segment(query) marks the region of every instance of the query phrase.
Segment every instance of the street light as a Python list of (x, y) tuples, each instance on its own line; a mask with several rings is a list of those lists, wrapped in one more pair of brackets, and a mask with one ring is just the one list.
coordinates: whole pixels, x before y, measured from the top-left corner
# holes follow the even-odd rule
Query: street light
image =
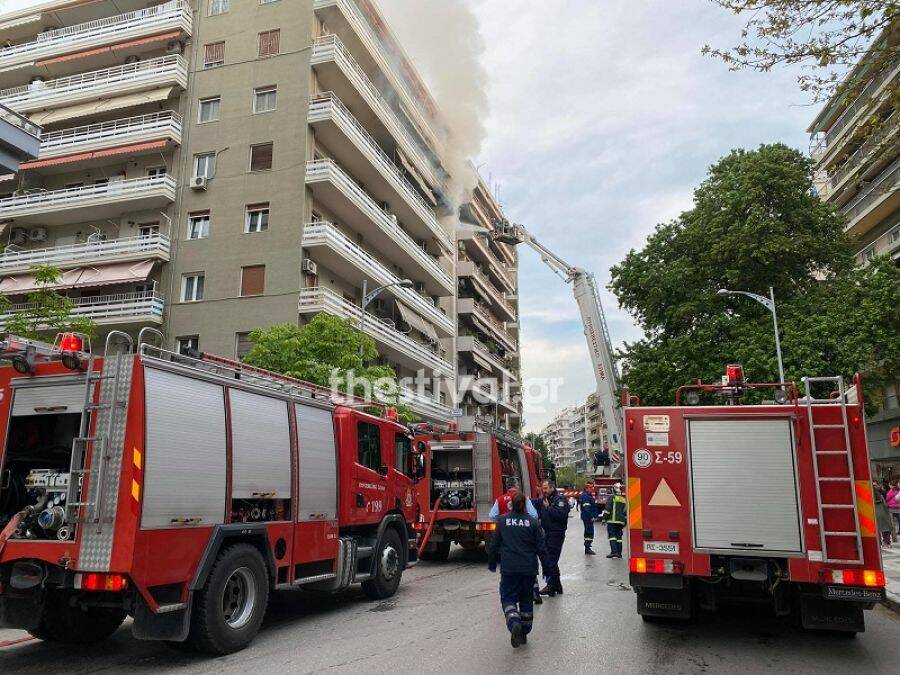
[[(364, 278), (362, 288), (362, 298), (360, 324), (360, 332), (364, 334), (366, 314), (366, 308), (382, 291), (390, 287), (413, 288), (415, 283), (409, 279), (405, 279), (380, 286), (374, 289), (370, 292), (367, 292), (368, 281)], [(364, 342), (361, 340), (359, 352), (361, 358), (364, 353)]]
[(717, 291), (717, 296), (742, 295), (751, 298), (764, 306), (771, 312), (773, 320), (775, 337), (775, 342), (780, 383), (784, 383), (784, 375), (779, 333), (778, 327), (775, 301), (773, 288), (770, 286), (770, 295), (767, 299), (767, 297), (748, 292), (723, 289)]

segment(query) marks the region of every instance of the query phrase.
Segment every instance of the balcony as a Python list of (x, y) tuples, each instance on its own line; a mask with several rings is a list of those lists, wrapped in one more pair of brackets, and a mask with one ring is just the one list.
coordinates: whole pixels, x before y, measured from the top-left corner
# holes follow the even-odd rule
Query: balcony
[(441, 226), (435, 217), (431, 207), (419, 194), (365, 128), (332, 92), (315, 95), (310, 102), (308, 118), (310, 125), (314, 127), (317, 139), (322, 141), (340, 164), (351, 170), (356, 177), (366, 185), (367, 192), (380, 202), (390, 203), (393, 211), (415, 236), (426, 241), (437, 241), (438, 247), (430, 246), (432, 253), (451, 252), (453, 244), (451, 237)]
[(488, 274), (497, 286), (501, 286), (510, 292), (516, 291), (514, 281), (515, 273), (510, 274), (510, 268), (494, 254), (486, 240), (486, 236), (481, 234), (473, 233), (466, 238), (464, 234), (460, 237), (465, 243), (466, 255), (474, 261), (479, 263), (486, 269)]
[[(23, 81), (32, 75), (45, 74), (48, 66), (55, 65), (56, 57), (84, 54), (84, 58), (96, 58), (101, 52), (109, 58), (110, 54), (120, 62), (127, 54), (130, 42), (142, 38), (159, 35), (161, 39), (173, 39), (182, 35), (191, 35), (192, 15), (190, 3), (185, 0), (172, 0), (164, 4), (40, 33), (34, 41), (10, 46), (0, 49), (0, 73)], [(78, 63), (75, 59), (64, 59), (65, 64)]]
[(32, 193), (0, 200), (0, 219), (14, 219), (17, 224), (30, 224), (50, 226), (69, 223), (115, 218), (126, 212), (165, 208), (175, 200), (177, 182), (171, 175), (142, 177), (86, 186)]
[(468, 352), (472, 353), (474, 361), (480, 366), (493, 373), (499, 374), (507, 380), (513, 380), (517, 378), (508, 370), (507, 365), (503, 359), (490, 351), (487, 346), (475, 337), (470, 335), (460, 335), (457, 339), (457, 350), (460, 352)]
[[(330, 223), (318, 222), (304, 225), (302, 243), (303, 247), (312, 251), (315, 260), (333, 270), (340, 271), (341, 277), (360, 287), (364, 279), (368, 280), (371, 286), (398, 283), (401, 279)], [(393, 286), (385, 290), (408, 305), (434, 325), (436, 329), (446, 337), (455, 335), (455, 323), (436, 307), (432, 302), (411, 289)]]
[(844, 187), (849, 179), (864, 176), (867, 171), (871, 172), (874, 163), (890, 161), (893, 153), (897, 152), (897, 133), (900, 128), (900, 113), (893, 111), (869, 137), (829, 176), (826, 184), (820, 187), (820, 197), (827, 200), (832, 199), (840, 188)]
[(152, 59), (74, 75), (0, 91), (0, 102), (20, 113), (29, 113), (45, 109), (67, 106), (124, 94), (139, 92), (169, 85), (187, 88), (187, 62), (181, 55), (169, 55)]
[(404, 269), (409, 277), (424, 283), (429, 295), (442, 296), (452, 295), (454, 286), (451, 276), (401, 228), (396, 219), (380, 209), (376, 202), (346, 173), (333, 160), (313, 160), (306, 164), (306, 184), (311, 190), (316, 200), (320, 201), (343, 222), (364, 236), (372, 246)]
[(437, 423), (448, 423), (451, 419), (451, 409), (443, 404), (434, 400), (426, 395), (421, 395), (408, 388), (400, 388), (399, 395), (400, 402), (410, 406), (418, 416), (418, 420)]
[(0, 105), (0, 175), (15, 173), (19, 170), (21, 163), (36, 157), (39, 151), (39, 139), (41, 132), (41, 128), (7, 107)]
[(36, 265), (51, 265), (64, 269), (81, 265), (102, 262), (123, 262), (152, 258), (168, 262), (170, 258), (170, 242), (168, 237), (160, 234), (123, 238), (114, 240), (87, 242), (63, 246), (38, 249), (19, 249), (13, 245), (7, 246), (0, 256), (0, 275), (26, 271)]
[[(158, 324), (162, 323), (164, 304), (163, 298), (155, 292), (140, 291), (96, 296), (89, 296), (71, 299), (74, 304), (72, 315), (90, 318), (100, 325), (139, 324), (149, 323)], [(34, 303), (20, 303), (11, 305), (8, 312), (0, 315), (0, 325), (4, 325), (10, 316), (15, 313), (35, 308)]]
[(889, 256), (895, 261), (900, 261), (900, 225), (896, 225), (892, 229), (880, 236), (874, 241), (859, 252), (856, 257), (858, 264), (862, 266), (868, 265), (875, 257), (882, 256)]
[(475, 263), (469, 260), (459, 259), (457, 266), (457, 277), (462, 278), (469, 278), (477, 293), (489, 303), (493, 312), (507, 321), (515, 321), (516, 317), (514, 308), (507, 300), (503, 293), (497, 289), (479, 269)]
[(900, 206), (900, 158), (898, 158), (865, 187), (841, 210), (846, 219), (846, 231), (850, 237), (857, 237), (865, 233), (871, 227), (877, 224)]
[(42, 137), (38, 162), (50, 159), (95, 152), (123, 146), (131, 146), (157, 140), (164, 140), (168, 143), (180, 145), (182, 137), (182, 117), (174, 111), (162, 111), (160, 112), (92, 124), (45, 133)]
[(475, 325), (489, 335), (508, 351), (513, 352), (517, 350), (517, 341), (509, 336), (503, 324), (496, 319), (487, 307), (473, 298), (458, 298), (457, 303), (457, 314), (462, 315), (473, 315)]
[[(436, 349), (416, 341), (398, 330), (390, 323), (367, 311), (364, 332), (374, 339), (381, 354), (413, 370), (424, 369), (435, 376), (453, 378), (454, 369), (452, 364), (439, 355)], [(349, 319), (358, 324), (361, 319), (361, 311), (359, 306), (348, 301), (331, 289), (314, 287), (302, 290), (300, 295), (299, 314), (316, 314), (322, 312), (342, 318)]]
[(380, 145), (387, 147), (396, 144), (413, 163), (418, 172), (434, 187), (440, 184), (432, 162), (408, 129), (400, 120), (380, 91), (371, 81), (366, 73), (336, 35), (326, 35), (315, 39), (311, 59), (311, 64), (324, 88), (336, 92), (347, 106), (356, 112), (356, 116), (378, 140)]

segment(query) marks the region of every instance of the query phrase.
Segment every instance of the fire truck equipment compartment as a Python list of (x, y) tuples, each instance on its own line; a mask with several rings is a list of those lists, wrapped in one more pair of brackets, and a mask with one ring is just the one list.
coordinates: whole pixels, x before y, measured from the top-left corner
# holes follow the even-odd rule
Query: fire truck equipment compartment
[(316, 520), (333, 520), (337, 518), (337, 466), (334, 430), (331, 411), (306, 405), (296, 404), (295, 407), (300, 450), (299, 455), (300, 475), (299, 506), (298, 521)]
[(288, 405), (286, 401), (233, 388), (229, 393), (232, 428), (233, 465), (232, 472), (232, 495), (234, 499), (253, 499), (264, 495), (271, 499), (291, 499), (291, 444), (288, 415)]
[(689, 419), (687, 432), (689, 447), (692, 508), (695, 548), (709, 550), (797, 554), (803, 551), (798, 496), (798, 484), (792, 426), (788, 418), (767, 418), (752, 419)]

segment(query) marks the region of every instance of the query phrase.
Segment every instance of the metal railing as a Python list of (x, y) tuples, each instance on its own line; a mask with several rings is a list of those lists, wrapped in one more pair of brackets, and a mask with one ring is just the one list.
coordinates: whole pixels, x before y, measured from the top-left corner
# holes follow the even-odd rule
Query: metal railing
[(27, 118), (4, 105), (0, 104), (0, 119), (3, 120), (36, 138), (40, 138), (42, 130), (40, 126), (32, 122)]
[(892, 229), (878, 237), (872, 242), (859, 251), (856, 255), (857, 263), (861, 265), (866, 265), (875, 257), (885, 255), (891, 255), (900, 251), (900, 225), (896, 225)]
[[(450, 378), (453, 373), (453, 366), (439, 355), (436, 349), (418, 342), (401, 332), (379, 317), (367, 311), (364, 331), (377, 341), (404, 353), (419, 364), (424, 365)], [(346, 300), (336, 292), (324, 287), (305, 288), (300, 292), (299, 313), (304, 314), (324, 312), (331, 315), (359, 322), (361, 317), (361, 310), (359, 306)]]
[(191, 8), (188, 0), (171, 0), (164, 4), (45, 32), (39, 34), (34, 41), (0, 48), (0, 64), (6, 66), (20, 62), (28, 62), (53, 55), (60, 52), (70, 52), (96, 44), (106, 44), (114, 42), (120, 38), (127, 38), (131, 34), (141, 35), (150, 32), (157, 32), (167, 24), (183, 25), (189, 31), (191, 24)]
[(177, 112), (168, 110), (154, 113), (86, 125), (46, 133), (41, 136), (41, 157), (60, 152), (67, 152), (82, 146), (101, 144), (105, 142), (118, 142), (130, 136), (137, 136), (159, 132), (170, 132), (175, 138), (180, 138), (182, 130), (183, 120)]
[(392, 218), (378, 207), (374, 200), (347, 174), (332, 160), (312, 160), (306, 163), (306, 183), (328, 180), (338, 187), (348, 196), (355, 201), (358, 207), (379, 227), (387, 234), (448, 290), (453, 291), (453, 282), (451, 278), (426, 251), (419, 247), (406, 231)]
[(518, 348), (516, 341), (506, 335), (506, 330), (503, 324), (497, 320), (483, 303), (473, 300), (473, 313), (489, 326), (495, 330), (495, 336), (500, 342), (504, 342), (509, 351), (514, 351)]
[(13, 245), (7, 246), (0, 256), (0, 272), (5, 273), (18, 269), (26, 269), (35, 265), (77, 263), (128, 255), (136, 255), (169, 259), (170, 241), (168, 237), (158, 233), (153, 235), (129, 237), (106, 241), (91, 241), (63, 246), (34, 249), (19, 249)]
[[(148, 317), (161, 319), (164, 308), (164, 298), (154, 291), (138, 291), (96, 296), (88, 296), (70, 299), (73, 304), (72, 315), (86, 317), (99, 321), (109, 321), (113, 319), (142, 319)], [(12, 314), (37, 308), (37, 303), (18, 303), (10, 305), (9, 311), (0, 316), (0, 325), (5, 324)]]
[(152, 59), (74, 75), (47, 81), (36, 81), (30, 84), (0, 91), (0, 103), (13, 107), (19, 110), (43, 107), (55, 100), (73, 95), (83, 94), (87, 97), (96, 98), (112, 89), (130, 89), (158, 78), (175, 80), (186, 86), (187, 70), (187, 61), (178, 54), (159, 57)]
[[(368, 275), (370, 280), (380, 284), (399, 284), (400, 278), (329, 222), (306, 223), (303, 232), (302, 245), (307, 248), (326, 245), (339, 252), (346, 258), (356, 261), (357, 266)], [(394, 285), (392, 289), (398, 297), (450, 334), (455, 330), (453, 321), (428, 300), (413, 290)]]
[(506, 308), (511, 316), (515, 316), (515, 308), (505, 297), (503, 291), (497, 288), (489, 278), (480, 270), (475, 262), (467, 260), (466, 264), (458, 265), (458, 275), (462, 277), (466, 276), (470, 276), (478, 280), (485, 289), (486, 294), (490, 296), (500, 305)]
[(889, 166), (870, 184), (861, 191), (842, 211), (846, 219), (848, 229), (855, 225), (856, 221), (877, 202), (882, 200), (888, 194), (900, 189), (900, 156)]
[(399, 169), (368, 132), (332, 91), (315, 95), (310, 99), (309, 114), (309, 121), (314, 122), (318, 118), (333, 116), (353, 129), (358, 135), (361, 142), (374, 156), (374, 163), (382, 170), (398, 191), (409, 199), (411, 204), (431, 233), (442, 242), (448, 251), (453, 245), (448, 233), (441, 227), (428, 204), (413, 187)]
[(865, 158), (873, 151), (881, 148), (882, 142), (900, 128), (900, 114), (894, 109), (890, 115), (883, 120), (879, 128), (856, 149), (829, 178), (829, 186), (832, 191), (851, 174), (861, 166)]
[(447, 406), (426, 396), (420, 395), (408, 388), (402, 387), (399, 390), (399, 398), (400, 402), (411, 406), (414, 412), (428, 416), (435, 419), (449, 421), (451, 417), (451, 409)]
[(0, 200), (0, 216), (7, 217), (22, 212), (27, 212), (33, 209), (40, 210), (44, 207), (72, 207), (96, 201), (104, 201), (108, 199), (138, 198), (148, 193), (164, 191), (174, 201), (176, 186), (176, 180), (170, 175), (156, 175), (85, 186), (31, 193)]

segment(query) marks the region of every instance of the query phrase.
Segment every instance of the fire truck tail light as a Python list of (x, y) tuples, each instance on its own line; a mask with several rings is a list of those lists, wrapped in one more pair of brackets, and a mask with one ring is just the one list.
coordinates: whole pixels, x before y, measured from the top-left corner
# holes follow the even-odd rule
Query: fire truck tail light
[(80, 589), (84, 590), (93, 591), (120, 591), (125, 590), (128, 586), (127, 578), (123, 575), (117, 574), (91, 573), (85, 573), (81, 575)]
[(629, 563), (630, 571), (638, 573), (671, 574), (682, 574), (684, 567), (680, 561), (669, 559), (660, 559), (630, 558)]
[(883, 572), (875, 570), (823, 570), (822, 574), (825, 582), (838, 585), (849, 585), (873, 587), (881, 587), (885, 585), (885, 576)]
[(482, 523), (476, 523), (476, 531), (495, 531), (497, 526), (495, 522), (486, 522)]
[(425, 530), (427, 526), (428, 525), (424, 522), (414, 522), (413, 525), (413, 529), (420, 532)]
[(74, 333), (65, 333), (60, 337), (59, 347), (61, 352), (81, 352), (83, 349), (83, 341), (81, 337)]

